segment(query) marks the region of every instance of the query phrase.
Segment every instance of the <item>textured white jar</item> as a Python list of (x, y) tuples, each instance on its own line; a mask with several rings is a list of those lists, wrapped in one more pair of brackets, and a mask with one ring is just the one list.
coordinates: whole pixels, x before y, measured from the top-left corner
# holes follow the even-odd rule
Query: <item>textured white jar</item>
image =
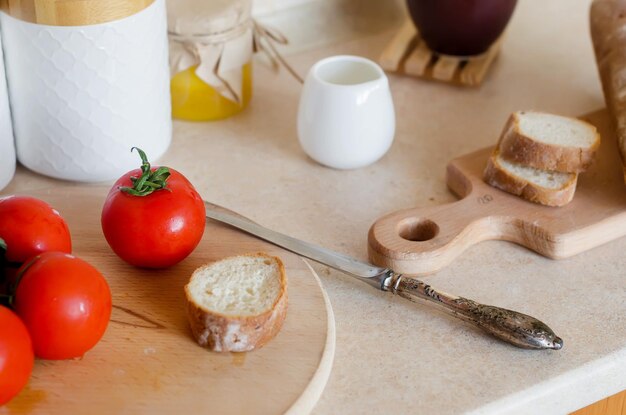
[(171, 113), (165, 0), (157, 0), (144, 10), (125, 18), (111, 22), (86, 26), (51, 26), (27, 23), (0, 12), (0, 22), (6, 58), (6, 68), (18, 160), (29, 169), (55, 178), (91, 182), (113, 179), (138, 165), (138, 157), (129, 150), (134, 146), (142, 148), (153, 162), (164, 154), (171, 141)]
[(16, 158), (11, 117), (9, 106), (8, 95), (6, 84), (4, 64), (2, 50), (0, 46), (0, 190), (4, 188), (12, 179), (15, 171), (16, 163)]

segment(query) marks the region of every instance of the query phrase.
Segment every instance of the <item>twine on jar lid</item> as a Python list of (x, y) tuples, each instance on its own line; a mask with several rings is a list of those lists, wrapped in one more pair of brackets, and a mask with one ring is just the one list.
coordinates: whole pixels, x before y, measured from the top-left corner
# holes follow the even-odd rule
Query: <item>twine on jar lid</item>
[(256, 21), (253, 21), (254, 29), (254, 52), (262, 52), (266, 55), (274, 70), (278, 70), (281, 64), (297, 81), (299, 81), (302, 85), (304, 82), (302, 78), (288, 63), (285, 59), (278, 51), (275, 44), (279, 44), (284, 45), (288, 44), (288, 40), (282, 33), (275, 29), (260, 24)]

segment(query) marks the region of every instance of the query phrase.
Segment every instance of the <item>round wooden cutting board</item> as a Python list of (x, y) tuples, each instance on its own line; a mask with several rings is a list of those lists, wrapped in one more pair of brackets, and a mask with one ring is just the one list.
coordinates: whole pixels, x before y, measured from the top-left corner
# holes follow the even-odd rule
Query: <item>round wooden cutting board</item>
[[(100, 225), (100, 213), (108, 188), (77, 186), (27, 193), (46, 201), (59, 210), (70, 226), (75, 255), (91, 263), (104, 274), (110, 285), (113, 298), (113, 311), (110, 324), (102, 340), (80, 360), (58, 361), (37, 360), (30, 382), (21, 394), (0, 410), (0, 414), (70, 414), (79, 413), (102, 414), (172, 413), (191, 414), (253, 414), (307, 413), (312, 409), (322, 392), (331, 370), (335, 344), (334, 319), (330, 305), (318, 278), (310, 267), (299, 257), (228, 227), (209, 221), (202, 241), (192, 255), (177, 266), (164, 270), (141, 270), (128, 265), (115, 256), (105, 241)], [(286, 321), (278, 336), (261, 349), (247, 353), (212, 353), (198, 346), (192, 338), (185, 312), (184, 287), (195, 267), (227, 256), (262, 251), (281, 257), (285, 264), (288, 281), (289, 304)]]

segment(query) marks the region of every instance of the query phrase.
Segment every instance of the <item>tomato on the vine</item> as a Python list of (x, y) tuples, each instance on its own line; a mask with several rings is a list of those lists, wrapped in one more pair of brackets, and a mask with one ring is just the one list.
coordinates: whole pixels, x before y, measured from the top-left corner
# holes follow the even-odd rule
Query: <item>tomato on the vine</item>
[(70, 253), (72, 248), (69, 229), (65, 221), (58, 212), (45, 202), (39, 199), (27, 196), (7, 196), (0, 199), (0, 236), (5, 242), (7, 247), (6, 260), (13, 263), (22, 263), (40, 253), (48, 251), (57, 251)]
[(66, 359), (80, 357), (97, 344), (103, 335), (109, 322), (112, 306), (111, 293), (107, 282), (97, 269), (86, 262), (69, 254), (57, 252), (46, 252), (35, 257), (20, 268), (13, 303), (14, 309), (27, 327), (32, 339), (35, 355), (45, 359)]
[(0, 306), (0, 405), (5, 404), (18, 394), (28, 382), (30, 376), (34, 365), (34, 357), (31, 339), (26, 327), (16, 314), (6, 307)]
[(114, 184), (107, 197), (102, 211), (101, 222), (104, 235), (112, 250), (122, 259), (132, 265), (145, 268), (165, 268), (176, 264), (184, 259), (195, 249), (203, 236), (206, 220), (203, 200), (191, 183), (181, 174), (173, 169), (165, 167), (151, 168), (144, 151), (137, 149), (142, 161), (141, 168), (126, 173)]

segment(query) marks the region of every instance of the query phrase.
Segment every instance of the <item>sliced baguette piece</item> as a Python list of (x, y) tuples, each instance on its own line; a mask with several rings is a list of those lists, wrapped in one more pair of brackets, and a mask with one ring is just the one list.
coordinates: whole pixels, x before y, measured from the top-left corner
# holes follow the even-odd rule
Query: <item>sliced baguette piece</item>
[(247, 352), (261, 347), (278, 334), (286, 317), (287, 307), (287, 283), (284, 266), (280, 258), (261, 253), (230, 257), (200, 267), (194, 271), (185, 289), (187, 301), (187, 312), (193, 336), (200, 345), (217, 352)]
[(496, 148), (489, 159), (484, 174), (484, 181), (492, 186), (507, 192), (521, 197), (529, 201), (549, 206), (563, 206), (571, 201), (575, 192), (578, 177), (578, 173), (564, 173), (541, 170), (513, 163), (503, 159)]
[(499, 143), (501, 157), (508, 161), (543, 170), (570, 173), (578, 173), (584, 171), (591, 165), (596, 151), (600, 144), (600, 136), (595, 126), (578, 119), (534, 111), (518, 111), (511, 115), (505, 127)]

